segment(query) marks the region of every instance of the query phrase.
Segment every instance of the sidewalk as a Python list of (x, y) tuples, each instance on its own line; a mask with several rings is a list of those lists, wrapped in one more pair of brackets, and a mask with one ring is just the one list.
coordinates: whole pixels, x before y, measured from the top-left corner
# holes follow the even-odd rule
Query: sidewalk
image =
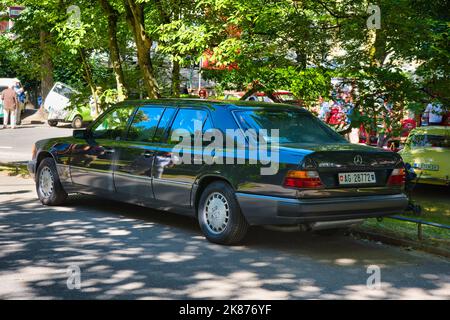
[(50, 127), (45, 124), (35, 124), (31, 125), (22, 125), (13, 130), (11, 129), (0, 129), (0, 163), (25, 163), (30, 160), (33, 144), (38, 140), (62, 136), (60, 137), (69, 136), (72, 134), (72, 129), (60, 127)]

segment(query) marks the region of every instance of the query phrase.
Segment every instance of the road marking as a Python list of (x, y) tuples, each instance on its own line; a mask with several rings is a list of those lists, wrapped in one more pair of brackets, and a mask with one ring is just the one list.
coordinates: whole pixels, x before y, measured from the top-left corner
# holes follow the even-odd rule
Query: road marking
[(0, 149), (11, 149), (14, 147), (8, 146), (0, 146)]

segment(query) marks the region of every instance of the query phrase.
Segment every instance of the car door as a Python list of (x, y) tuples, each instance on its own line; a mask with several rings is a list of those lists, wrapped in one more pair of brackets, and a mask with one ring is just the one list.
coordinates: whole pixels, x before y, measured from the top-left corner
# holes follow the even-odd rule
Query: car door
[(113, 181), (113, 175), (114, 163), (116, 158), (115, 149), (118, 144), (124, 135), (134, 107), (117, 107), (107, 112), (100, 117), (87, 132), (85, 139), (77, 139), (72, 147), (70, 162), (70, 168), (72, 183), (82, 186), (84, 190), (116, 192)]
[(203, 165), (202, 163), (194, 163), (194, 157), (201, 156), (203, 146), (201, 145), (195, 149), (194, 145), (189, 153), (190, 161), (187, 163), (178, 163), (176, 158), (179, 153), (174, 149), (179, 142), (176, 138), (176, 130), (187, 130), (192, 137), (201, 133), (194, 130), (199, 128), (194, 125), (195, 120), (200, 124), (200, 130), (203, 131), (209, 126), (208, 113), (206, 109), (191, 107), (193, 108), (180, 108), (175, 116), (165, 141), (161, 143), (155, 155), (154, 163), (152, 172), (153, 178), (153, 189), (156, 200), (172, 204), (183, 207), (189, 207), (192, 187)]
[(119, 147), (116, 147), (116, 164), (114, 172), (114, 181), (117, 192), (127, 195), (128, 199), (137, 201), (142, 200), (150, 200), (154, 199), (151, 182), (152, 178), (151, 172), (157, 147), (157, 143), (160, 138), (162, 133), (171, 119), (176, 109), (159, 105), (153, 106), (143, 106), (138, 108), (134, 115), (126, 136), (126, 140), (119, 142)]

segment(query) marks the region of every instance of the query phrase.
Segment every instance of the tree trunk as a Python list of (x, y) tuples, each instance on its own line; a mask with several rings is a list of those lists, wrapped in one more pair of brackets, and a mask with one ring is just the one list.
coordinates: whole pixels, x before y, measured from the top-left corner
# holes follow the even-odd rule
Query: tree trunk
[(54, 84), (53, 71), (54, 67), (51, 55), (49, 51), (49, 47), (48, 43), (50, 36), (48, 32), (40, 30), (40, 48), (42, 52), (41, 68), (40, 73), (41, 71), (41, 95), (43, 102)]
[(107, 17), (108, 25), (108, 41), (110, 52), (110, 57), (113, 69), (115, 76), (118, 95), (118, 100), (123, 101), (127, 96), (127, 89), (125, 84), (123, 71), (118, 42), (117, 37), (117, 26), (118, 14), (117, 10), (112, 7), (108, 0), (98, 0), (101, 6)]
[(85, 79), (88, 84), (89, 88), (90, 88), (94, 103), (95, 107), (95, 116), (99, 115), (100, 111), (99, 105), (98, 102), (98, 96), (96, 87), (93, 81), (92, 75), (91, 68), (87, 60), (86, 59), (86, 55), (84, 51), (85, 50), (80, 49), (79, 51), (83, 68), (84, 70), (85, 75)]
[(173, 60), (172, 75), (172, 94), (174, 97), (179, 98), (180, 94), (180, 64), (178, 60)]
[[(167, 24), (171, 22), (173, 18), (178, 19), (180, 18), (180, 1), (173, 1), (170, 8), (166, 8), (161, 0), (154, 0), (154, 3), (159, 13), (160, 17), (162, 23)], [(180, 62), (177, 58), (175, 52), (172, 56), (172, 75), (171, 90), (172, 96), (178, 98), (180, 95)]]
[(136, 45), (138, 63), (142, 73), (145, 85), (149, 98), (160, 98), (160, 95), (156, 79), (154, 73), (150, 54), (150, 50), (152, 45), (152, 41), (145, 31), (145, 26), (143, 5), (142, 3), (138, 3), (134, 0), (124, 0), (124, 3), (127, 21), (132, 29)]

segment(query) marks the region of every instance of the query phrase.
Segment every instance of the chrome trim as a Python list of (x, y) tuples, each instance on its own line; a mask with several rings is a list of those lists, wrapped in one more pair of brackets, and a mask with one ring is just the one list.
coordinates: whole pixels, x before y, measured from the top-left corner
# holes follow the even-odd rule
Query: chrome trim
[(179, 181), (166, 179), (161, 178), (157, 178), (153, 177), (154, 182), (164, 183), (169, 184), (188, 185), (192, 185), (192, 183), (188, 182)]
[(281, 197), (271, 196), (256, 194), (240, 193), (236, 193), (236, 196), (240, 198), (245, 198), (245, 197), (249, 198), (258, 199), (265, 199), (273, 201), (282, 201), (282, 202), (298, 204), (299, 203), (299, 199), (293, 198), (287, 198)]

